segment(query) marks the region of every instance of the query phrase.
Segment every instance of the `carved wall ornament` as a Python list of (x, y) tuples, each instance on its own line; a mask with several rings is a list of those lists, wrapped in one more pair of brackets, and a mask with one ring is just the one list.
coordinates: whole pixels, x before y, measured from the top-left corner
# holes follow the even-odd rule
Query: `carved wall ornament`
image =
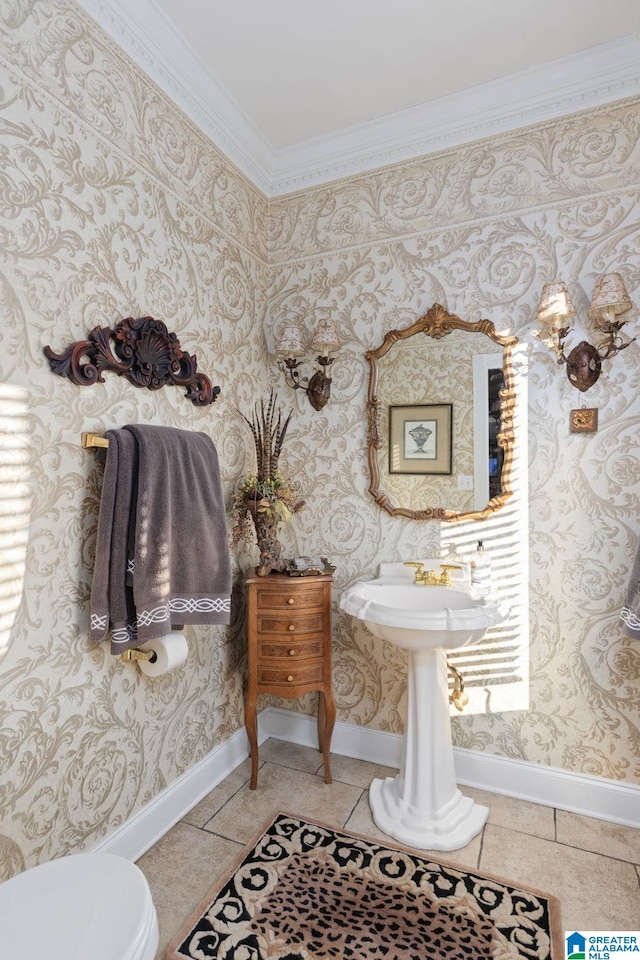
[(148, 316), (135, 319), (130, 317), (119, 321), (114, 329), (96, 326), (90, 333), (88, 339), (75, 342), (62, 353), (56, 354), (49, 345), (43, 349), (53, 372), (69, 379), (72, 383), (82, 386), (104, 381), (102, 372), (111, 371), (124, 377), (135, 386), (156, 390), (168, 384), (186, 387), (186, 396), (197, 406), (203, 406), (213, 403), (220, 392), (220, 386), (213, 386), (207, 376), (197, 371), (197, 357), (182, 350), (176, 333), (169, 333), (165, 323)]

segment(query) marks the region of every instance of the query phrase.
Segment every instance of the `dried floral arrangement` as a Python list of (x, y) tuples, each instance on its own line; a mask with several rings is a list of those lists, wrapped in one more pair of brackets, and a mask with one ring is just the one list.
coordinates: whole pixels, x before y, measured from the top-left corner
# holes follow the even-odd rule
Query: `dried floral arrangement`
[(281, 472), (278, 465), (284, 442), (293, 411), (284, 418), (282, 409), (277, 403), (277, 396), (272, 389), (267, 403), (262, 399), (256, 402), (251, 418), (241, 415), (252, 431), (256, 456), (256, 473), (250, 472), (239, 481), (231, 505), (230, 514), (233, 522), (231, 539), (234, 546), (251, 536), (251, 518), (260, 551), (260, 563), (256, 571), (260, 575), (265, 575), (277, 568), (280, 560), (280, 546), (276, 533), (278, 523), (289, 521), (294, 513), (303, 508), (305, 502), (299, 498), (299, 485)]

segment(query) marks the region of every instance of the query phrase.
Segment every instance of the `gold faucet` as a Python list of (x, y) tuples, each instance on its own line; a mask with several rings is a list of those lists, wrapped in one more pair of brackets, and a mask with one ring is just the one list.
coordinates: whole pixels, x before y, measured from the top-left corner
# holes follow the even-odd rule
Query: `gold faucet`
[(414, 584), (450, 586), (452, 581), (449, 571), (455, 569), (461, 569), (458, 565), (444, 564), (440, 564), (441, 573), (437, 577), (434, 570), (425, 571), (423, 562), (407, 561), (404, 565), (416, 568), (414, 580)]

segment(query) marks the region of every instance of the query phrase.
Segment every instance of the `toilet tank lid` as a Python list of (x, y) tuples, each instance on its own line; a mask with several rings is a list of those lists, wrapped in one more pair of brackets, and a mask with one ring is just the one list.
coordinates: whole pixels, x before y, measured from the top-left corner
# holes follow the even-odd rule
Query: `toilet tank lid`
[[(47, 932), (47, 960), (64, 960), (91, 956), (93, 960), (106, 960), (116, 956), (126, 960), (137, 957), (150, 926), (150, 918), (155, 916), (150, 890), (143, 872), (132, 862), (114, 854), (78, 854), (53, 860), (30, 869), (0, 884), (0, 956), (10, 956), (26, 960), (41, 956), (38, 934), (34, 926), (34, 915), (38, 918), (38, 930)], [(29, 953), (29, 940), (33, 945), (33, 953)]]

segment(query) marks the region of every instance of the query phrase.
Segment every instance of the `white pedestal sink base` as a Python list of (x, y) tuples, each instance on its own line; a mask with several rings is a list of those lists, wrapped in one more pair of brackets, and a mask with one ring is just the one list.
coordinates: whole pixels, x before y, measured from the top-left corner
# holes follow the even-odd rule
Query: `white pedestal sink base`
[[(449, 712), (447, 651), (480, 641), (488, 628), (503, 622), (508, 614), (496, 600), (474, 592), (466, 582), (464, 573), (455, 584), (429, 586), (413, 583), (405, 563), (381, 564), (379, 579), (355, 583), (345, 591), (340, 602), (341, 609), (363, 621), (375, 636), (408, 652), (407, 720), (401, 769), (398, 777), (374, 780), (368, 793), (374, 821), (382, 831), (406, 845), (423, 850), (454, 850), (466, 845), (484, 827), (489, 810), (461, 794), (456, 784)], [(439, 560), (424, 560), (425, 569), (439, 567)]]
[(370, 786), (369, 801), (375, 823), (382, 831), (405, 845), (419, 849), (449, 851), (461, 848), (470, 842), (482, 829), (488, 817), (489, 809), (476, 803), (457, 789), (451, 802), (438, 811), (424, 812), (402, 800), (403, 786), (400, 777), (383, 779), (375, 779)]
[(411, 847), (433, 850), (454, 850), (466, 845), (484, 827), (489, 809), (462, 795), (456, 784), (450, 724), (446, 650), (440, 647), (418, 651), (409, 651), (407, 702), (407, 721), (401, 770), (398, 777), (374, 780), (369, 791), (370, 807), (377, 826), (390, 836)]

